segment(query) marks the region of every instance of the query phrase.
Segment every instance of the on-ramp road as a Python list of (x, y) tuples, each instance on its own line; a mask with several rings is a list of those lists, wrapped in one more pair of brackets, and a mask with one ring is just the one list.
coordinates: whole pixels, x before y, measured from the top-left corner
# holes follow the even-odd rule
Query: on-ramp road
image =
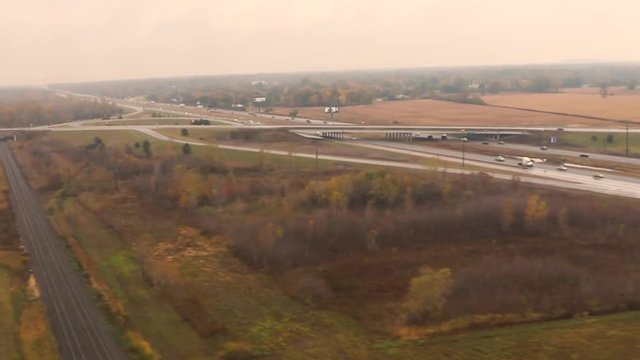
[(4, 141), (0, 141), (0, 158), (9, 184), (11, 205), (17, 221), (19, 233), (30, 256), (30, 263), (42, 295), (62, 357), (66, 360), (123, 360), (127, 358), (124, 351), (116, 342), (115, 333), (107, 321), (97, 308), (96, 302), (87, 285), (81, 277), (79, 272), (71, 266), (71, 258), (62, 241), (56, 234), (49, 223), (35, 192), (30, 188), (22, 174), (8, 145)]

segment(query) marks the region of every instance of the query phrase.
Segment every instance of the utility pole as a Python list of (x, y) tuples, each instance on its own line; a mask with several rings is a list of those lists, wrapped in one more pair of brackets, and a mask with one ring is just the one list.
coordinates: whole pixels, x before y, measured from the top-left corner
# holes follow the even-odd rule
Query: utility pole
[(119, 190), (118, 183), (118, 178), (117, 173), (118, 175), (118, 170), (116, 167), (113, 172), (114, 184), (115, 190)]
[(315, 145), (315, 176), (317, 179), (318, 173), (318, 143), (316, 140)]
[(629, 154), (629, 120), (628, 120), (625, 122), (626, 126), (626, 155), (628, 158)]
[(463, 170), (465, 167), (465, 149), (466, 143), (463, 139), (462, 144), (462, 164)]

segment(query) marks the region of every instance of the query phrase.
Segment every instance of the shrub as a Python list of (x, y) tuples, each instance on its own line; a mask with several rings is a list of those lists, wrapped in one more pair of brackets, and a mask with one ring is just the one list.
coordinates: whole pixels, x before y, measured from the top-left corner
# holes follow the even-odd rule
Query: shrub
[(452, 273), (450, 269), (446, 268), (438, 270), (434, 270), (428, 267), (422, 267), (417, 277), (411, 279), (409, 292), (405, 301), (406, 315), (406, 323), (410, 325), (417, 325), (438, 318), (441, 314), (446, 302), (446, 298), (450, 290), (452, 279)]
[(230, 342), (223, 345), (223, 348), (218, 357), (222, 360), (246, 360), (255, 358), (255, 355), (250, 345), (246, 343), (240, 342)]

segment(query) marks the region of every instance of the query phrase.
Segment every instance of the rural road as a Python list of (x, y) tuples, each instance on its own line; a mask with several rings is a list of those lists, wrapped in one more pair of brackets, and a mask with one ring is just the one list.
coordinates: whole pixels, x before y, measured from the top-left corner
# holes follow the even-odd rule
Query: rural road
[(71, 257), (63, 242), (56, 234), (49, 222), (36, 193), (30, 188), (6, 142), (0, 140), (0, 158), (9, 184), (11, 205), (16, 217), (19, 233), (29, 254), (32, 270), (40, 289), (62, 358), (66, 360), (123, 360), (127, 358), (124, 351), (116, 341), (116, 334), (98, 308), (94, 297), (79, 272), (72, 266)]

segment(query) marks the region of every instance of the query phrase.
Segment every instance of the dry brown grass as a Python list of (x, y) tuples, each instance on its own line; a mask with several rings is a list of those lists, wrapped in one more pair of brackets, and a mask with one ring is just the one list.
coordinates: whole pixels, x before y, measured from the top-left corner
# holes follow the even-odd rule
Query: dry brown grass
[(29, 360), (55, 360), (59, 359), (55, 343), (46, 315), (43, 305), (39, 302), (29, 302), (21, 315), (19, 332), (22, 345), (24, 359)]
[[(381, 125), (390, 125), (396, 122), (400, 125), (420, 125), (467, 126), (495, 125), (500, 126), (514, 125), (529, 126), (604, 126), (609, 124), (601, 121), (582, 118), (539, 113), (510, 109), (495, 108), (488, 106), (474, 105), (432, 100), (408, 100), (406, 101), (398, 101), (382, 102), (369, 105), (342, 107), (340, 112), (334, 116), (334, 120), (361, 124), (364, 120), (366, 124)], [(324, 120), (331, 119), (320, 107), (298, 108), (298, 116)], [(292, 108), (275, 108), (273, 112), (285, 115), (290, 112)]]
[(509, 106), (546, 111), (559, 112), (616, 119), (627, 119), (640, 120), (640, 91), (627, 91), (622, 88), (613, 88), (609, 90), (612, 95), (604, 98), (598, 93), (598, 89), (592, 88), (580, 89), (567, 89), (559, 93), (537, 94), (523, 94), (519, 93), (492, 95), (483, 97), (486, 102), (493, 105)]

